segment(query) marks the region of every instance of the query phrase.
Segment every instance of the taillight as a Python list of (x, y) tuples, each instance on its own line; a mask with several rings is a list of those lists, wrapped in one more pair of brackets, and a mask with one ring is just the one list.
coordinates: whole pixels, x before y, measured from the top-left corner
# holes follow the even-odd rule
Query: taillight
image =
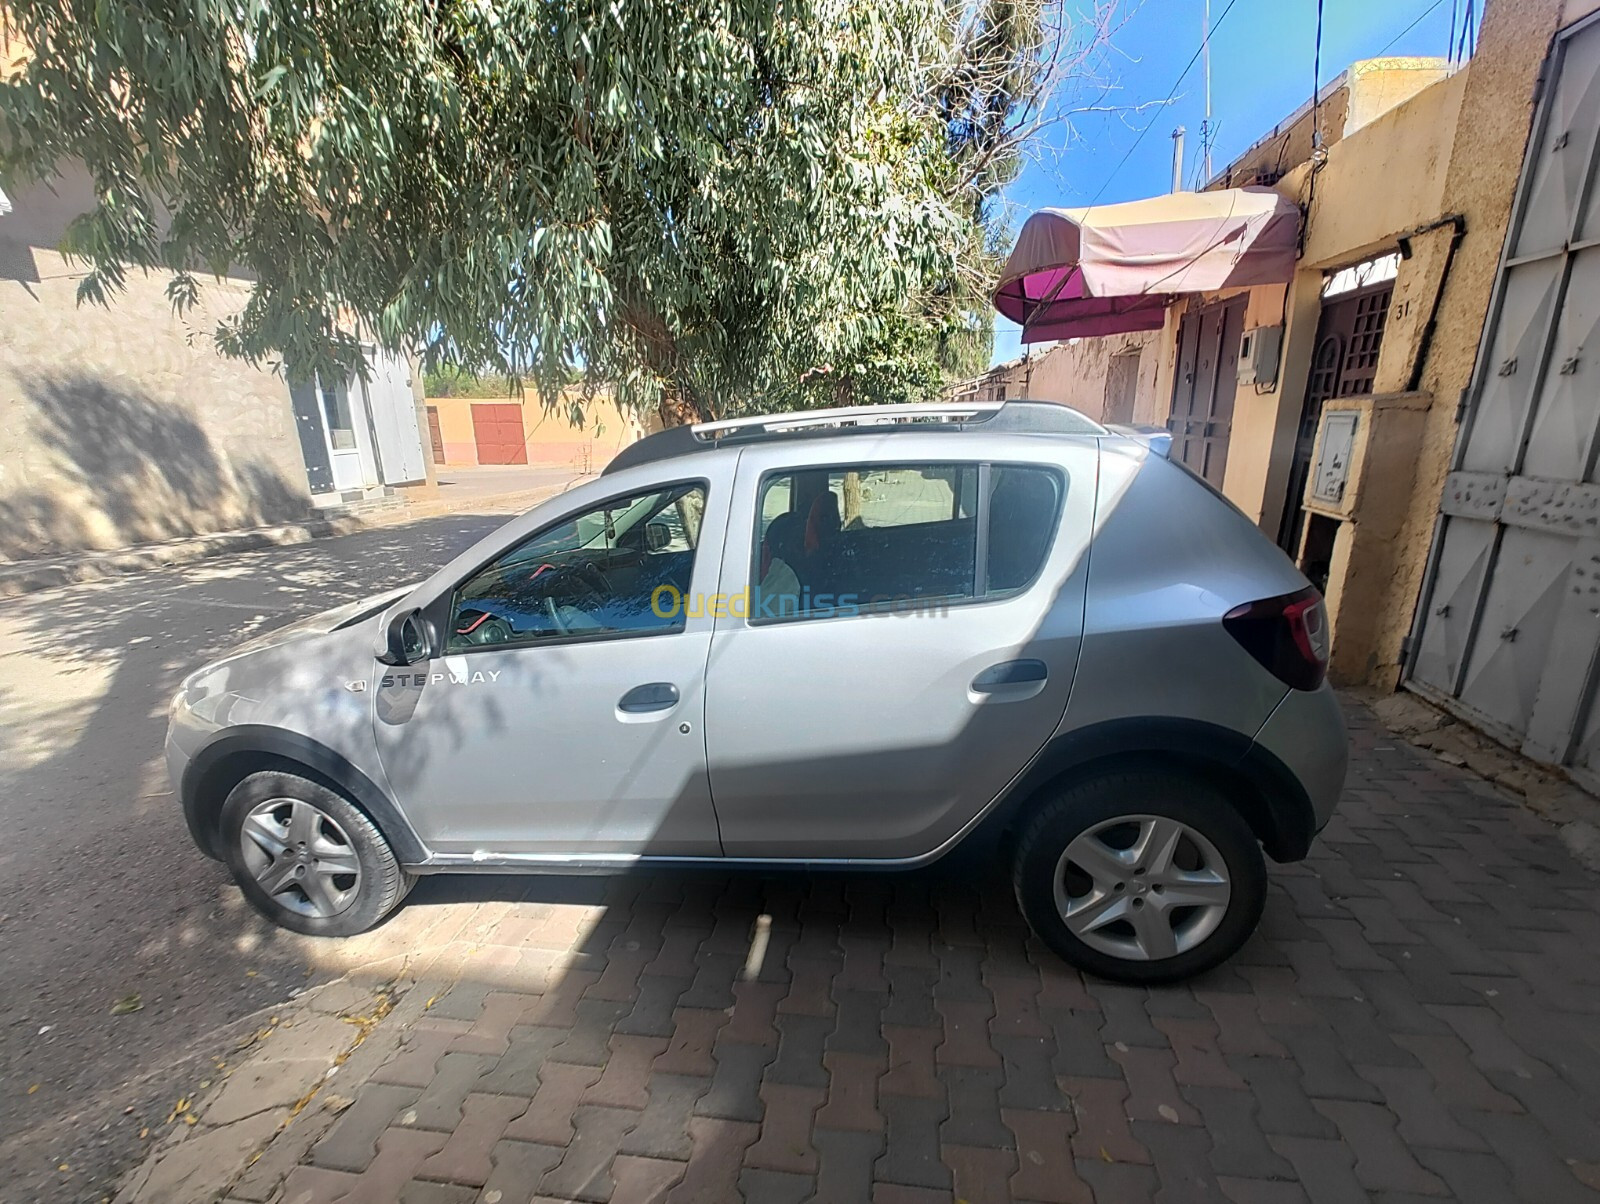
[(1323, 682), (1326, 672), (1329, 642), (1326, 612), (1321, 595), (1311, 586), (1297, 592), (1241, 605), (1228, 612), (1223, 619), (1223, 626), (1256, 660), (1287, 685), (1298, 690), (1314, 690)]

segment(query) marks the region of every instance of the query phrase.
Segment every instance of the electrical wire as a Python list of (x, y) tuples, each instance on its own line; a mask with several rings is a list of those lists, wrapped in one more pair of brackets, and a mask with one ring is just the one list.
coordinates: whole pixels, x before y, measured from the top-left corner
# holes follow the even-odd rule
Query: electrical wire
[(1322, 144), (1320, 126), (1320, 58), (1322, 45), (1324, 8), (1323, 0), (1317, 0), (1314, 54), (1314, 82), (1312, 100), (1312, 148), (1314, 153)]
[(1464, 63), (1476, 49), (1476, 17), (1474, 0), (1466, 0), (1463, 16), (1460, 38), (1454, 49), (1453, 58), (1458, 63)]
[[(1390, 40), (1378, 53), (1379, 58), (1415, 28), (1430, 15), (1441, 6), (1444, 0), (1433, 0), (1433, 2), (1409, 24)], [(1455, 25), (1455, 15), (1454, 6), (1458, 0), (1452, 0), (1452, 39)]]
[[(1090, 209), (1097, 204), (1111, 182), (1126, 164), (1154, 124), (1153, 120), (1140, 131), (1134, 142), (1113, 170), (1106, 176), (1099, 189), (1089, 204)], [(1205, 44), (1204, 38), (1202, 44), (1195, 52), (1161, 103), (1162, 107), (1171, 103), (1184, 79), (1199, 59)], [(1214, 34), (1234, 6), (1237, 0), (1230, 1), (1210, 27), (1210, 33)]]

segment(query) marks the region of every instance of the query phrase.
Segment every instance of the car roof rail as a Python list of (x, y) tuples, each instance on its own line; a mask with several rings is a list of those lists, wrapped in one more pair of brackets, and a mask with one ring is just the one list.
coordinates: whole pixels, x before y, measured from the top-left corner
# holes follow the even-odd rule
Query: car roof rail
[(669, 428), (623, 448), (603, 471), (608, 473), (719, 446), (770, 441), (774, 439), (855, 434), (886, 434), (899, 429), (961, 431), (975, 428), (992, 432), (1105, 436), (1106, 429), (1078, 411), (1057, 403), (1021, 399), (1003, 402), (995, 401), (846, 407), (740, 418)]

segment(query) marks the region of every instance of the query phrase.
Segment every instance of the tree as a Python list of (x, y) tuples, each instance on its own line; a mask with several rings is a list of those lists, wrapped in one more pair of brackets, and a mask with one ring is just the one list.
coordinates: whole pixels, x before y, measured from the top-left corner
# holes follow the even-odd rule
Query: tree
[(430, 363), (531, 379), (549, 399), (573, 382), (606, 383), (622, 404), (698, 415), (809, 401), (847, 364), (855, 391), (927, 393), (962, 338), (982, 340), (988, 306), (973, 290), (993, 237), (985, 207), (1019, 132), (1017, 97), (1040, 96), (1041, 26), (994, 15), (1046, 7), (911, 0), (253, 0), (5, 0), (25, 53), (22, 70), (0, 86), (0, 174), (46, 179), (66, 160), (87, 165), (99, 203), (71, 226), (66, 249), (89, 265), (79, 298), (105, 303), (133, 270), (169, 270), (173, 305), (191, 306), (207, 273), (242, 272), (254, 281), (248, 304), (216, 333), (222, 349), (254, 361), (282, 359), (294, 374), (362, 371), (361, 340), (404, 352), (422, 346)]

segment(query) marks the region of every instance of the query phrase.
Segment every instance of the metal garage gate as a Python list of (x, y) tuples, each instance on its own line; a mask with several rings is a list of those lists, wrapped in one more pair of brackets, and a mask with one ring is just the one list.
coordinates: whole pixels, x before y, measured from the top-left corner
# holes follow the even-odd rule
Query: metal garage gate
[(482, 465), (521, 465), (527, 463), (527, 451), (522, 419), (522, 406), (514, 403), (472, 403), (471, 410), (478, 463)]
[(1600, 131), (1600, 24), (1591, 19), (1559, 37), (1553, 53), (1548, 87), (1536, 118), (1450, 474), (1447, 480), (1412, 641), (1407, 686), (1450, 707), (1536, 759), (1570, 766), (1579, 777), (1600, 778), (1600, 707), (1595, 706), (1597, 649), (1600, 645), (1600, 489), (1596, 469), (1600, 430), (1600, 198), (1594, 177), (1597, 136)]

